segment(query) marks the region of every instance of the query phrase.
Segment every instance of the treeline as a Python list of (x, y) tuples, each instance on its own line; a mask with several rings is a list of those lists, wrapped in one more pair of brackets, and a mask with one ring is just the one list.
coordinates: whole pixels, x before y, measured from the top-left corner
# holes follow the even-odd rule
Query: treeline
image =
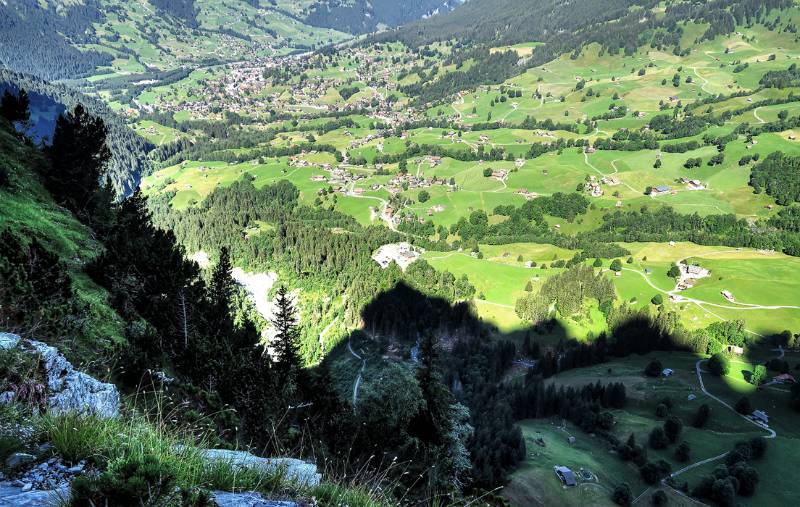
[(549, 231), (549, 226), (544, 219), (544, 215), (562, 218), (571, 222), (579, 215), (583, 214), (587, 211), (589, 204), (588, 200), (581, 194), (556, 192), (551, 196), (543, 196), (526, 202), (520, 206), (506, 205), (495, 207), (493, 214), (508, 216), (507, 220), (494, 224), (489, 224), (488, 216), (484, 210), (475, 210), (467, 217), (462, 217), (450, 227), (450, 233), (459, 235), (462, 243), (490, 242), (495, 244), (515, 242), (519, 240), (526, 240), (531, 236), (553, 236)]
[(722, 245), (777, 250), (795, 256), (800, 256), (800, 235), (798, 235), (798, 212), (793, 208), (782, 209), (775, 217), (752, 224), (731, 214), (702, 216), (695, 214), (688, 215), (675, 212), (672, 208), (661, 208), (655, 211), (643, 206), (641, 210), (617, 211), (604, 215), (602, 224), (594, 231), (578, 234), (579, 238), (593, 242), (651, 242), (688, 241), (704, 245)]
[(764, 192), (774, 198), (778, 204), (786, 206), (800, 201), (800, 157), (794, 157), (786, 155), (781, 152), (774, 152), (752, 168), (749, 183), (756, 194)]

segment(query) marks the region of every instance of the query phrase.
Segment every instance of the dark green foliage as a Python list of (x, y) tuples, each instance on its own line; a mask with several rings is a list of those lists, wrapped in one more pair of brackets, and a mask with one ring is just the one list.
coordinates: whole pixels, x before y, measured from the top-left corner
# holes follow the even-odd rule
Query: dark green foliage
[(71, 278), (66, 268), (57, 255), (45, 248), (37, 239), (24, 236), (7, 229), (0, 231), (0, 321), (6, 329), (16, 329), (23, 330), (39, 328), (60, 336), (70, 332), (73, 327), (71, 316), (77, 313), (78, 309), (74, 297)]
[(47, 153), (51, 161), (51, 166), (44, 175), (46, 185), (56, 200), (63, 204), (72, 211), (79, 214), (90, 214), (101, 207), (106, 207), (110, 204), (109, 200), (100, 201), (100, 180), (111, 154), (106, 144), (106, 128), (102, 119), (90, 116), (87, 110), (79, 103), (73, 111), (61, 115), (57, 120), (52, 145), (48, 148)]
[(663, 296), (660, 294), (655, 294), (651, 299), (651, 303), (658, 306), (663, 304)]
[(212, 504), (207, 496), (196, 492), (180, 491), (175, 488), (176, 479), (172, 468), (165, 463), (158, 461), (152, 454), (141, 457), (134, 455), (120, 462), (113, 462), (108, 470), (97, 476), (84, 475), (72, 482), (71, 493), (68, 504), (71, 507), (89, 507), (103, 505), (112, 505), (116, 507), (165, 507), (177, 505), (184, 507), (203, 507)]
[(548, 318), (550, 305), (554, 302), (559, 312), (563, 315), (572, 315), (581, 309), (586, 298), (594, 298), (600, 302), (613, 301), (616, 297), (613, 283), (606, 277), (600, 274), (596, 274), (593, 268), (579, 264), (562, 273), (549, 278), (545, 281), (538, 293), (531, 293), (517, 300), (516, 305), (516, 313), (522, 318), (534, 324), (538, 324)]
[(198, 10), (194, 3), (194, 0), (147, 0), (155, 7), (183, 21), (188, 27), (196, 28), (198, 24), (196, 17)]
[(706, 366), (711, 373), (718, 376), (724, 376), (729, 372), (730, 368), (730, 363), (728, 358), (725, 354), (721, 353), (716, 353), (709, 358), (706, 363)]
[(654, 427), (651, 431), (648, 438), (648, 443), (651, 448), (658, 450), (666, 448), (670, 442), (663, 428), (659, 427)]
[(766, 438), (756, 437), (749, 441), (736, 443), (734, 447), (725, 458), (725, 464), (717, 467), (712, 475), (704, 477), (692, 490), (692, 496), (712, 500), (718, 504), (726, 506), (732, 505), (737, 494), (744, 496), (752, 496), (759, 481), (759, 474), (749, 463), (752, 459), (756, 459), (764, 454), (766, 447)]
[(684, 441), (677, 446), (675, 450), (675, 459), (680, 462), (688, 462), (691, 456), (691, 449), (689, 444)]
[(80, 50), (73, 46), (71, 39), (84, 40), (87, 30), (92, 31), (92, 23), (99, 22), (102, 16), (95, 2), (65, 4), (56, 12), (56, 8), (48, 9), (42, 8), (40, 4), (22, 0), (13, 0), (4, 3), (0, 12), (0, 61), (4, 61), (4, 67), (32, 74), (52, 80), (76, 77), (87, 75), (97, 66), (110, 64), (113, 56), (92, 50)]
[(748, 415), (753, 411), (751, 403), (747, 396), (742, 396), (736, 403), (734, 407), (739, 414)]
[(392, 0), (356, 0), (345, 2), (338, 0), (318, 0), (311, 5), (305, 21), (311, 25), (330, 28), (345, 32), (356, 34), (375, 32), (380, 26), (396, 27), (418, 19), (436, 10), (446, 10), (449, 6), (442, 0), (415, 0), (400, 2), (396, 2)]
[(645, 368), (644, 372), (646, 376), (653, 377), (660, 377), (662, 373), (663, 369), (663, 365), (658, 359), (654, 359), (649, 362)]
[(666, 435), (670, 442), (673, 443), (677, 442), (683, 429), (683, 424), (680, 419), (675, 416), (670, 416), (665, 422), (663, 427)]
[(777, 203), (783, 205), (789, 205), (795, 202), (800, 202), (800, 157), (792, 157), (779, 152), (774, 152), (752, 168), (749, 183), (753, 188), (755, 193), (761, 193), (762, 191), (775, 198)]
[(794, 62), (786, 71), (769, 71), (764, 74), (758, 83), (767, 88), (776, 88), (781, 89), (800, 85), (800, 71)]
[(630, 506), (633, 498), (630, 488), (627, 484), (623, 483), (616, 486), (613, 491), (611, 497), (615, 504), (625, 507)]
[(651, 504), (655, 506), (662, 506), (668, 504), (668, 499), (666, 493), (662, 490), (657, 490), (651, 495), (650, 500)]
[(276, 369), (282, 377), (282, 381), (289, 384), (294, 383), (303, 364), (299, 354), (298, 335), (296, 312), (293, 303), (286, 287), (282, 285), (278, 289), (275, 296), (275, 313), (272, 323), (276, 333), (275, 337), (271, 343), (274, 350)]
[[(35, 120), (31, 122), (28, 134), (36, 142), (53, 139), (53, 131), (57, 118), (52, 111), (63, 112), (81, 104), (94, 116), (102, 119), (108, 129), (106, 140), (112, 155), (104, 175), (109, 177), (116, 192), (120, 195), (127, 195), (133, 192), (142, 176), (151, 172), (152, 164), (147, 152), (153, 149), (153, 145), (132, 131), (124, 119), (99, 100), (82, 94), (62, 84), (49, 83), (28, 75), (0, 69), (0, 89), (9, 89), (13, 92), (25, 89), (29, 95), (32, 111), (38, 111)], [(0, 43), (0, 52), (5, 49)], [(47, 50), (56, 53), (51, 47)]]
[(24, 123), (29, 121), (30, 117), (30, 110), (29, 112), (30, 101), (26, 91), (22, 88), (16, 96), (11, 94), (8, 90), (5, 91), (0, 102), (0, 115), (8, 121), (12, 123), (20, 122)]
[(710, 407), (706, 404), (702, 404), (698, 409), (693, 420), (692, 425), (697, 428), (703, 428), (707, 422), (710, 416)]
[(643, 481), (647, 484), (654, 485), (661, 479), (669, 474), (671, 470), (671, 466), (665, 460), (659, 460), (656, 462), (647, 462), (639, 468), (640, 475)]

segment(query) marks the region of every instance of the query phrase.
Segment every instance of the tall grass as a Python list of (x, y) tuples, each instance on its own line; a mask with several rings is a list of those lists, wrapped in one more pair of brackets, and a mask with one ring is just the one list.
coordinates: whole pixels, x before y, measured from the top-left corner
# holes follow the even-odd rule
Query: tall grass
[(284, 469), (268, 470), (245, 468), (222, 461), (212, 461), (203, 456), (202, 450), (209, 447), (210, 438), (196, 435), (196, 428), (177, 429), (159, 414), (131, 414), (117, 420), (71, 414), (54, 416), (45, 414), (35, 420), (39, 437), (52, 443), (55, 452), (71, 463), (85, 460), (101, 468), (124, 461), (143, 461), (145, 457), (154, 458), (175, 476), (175, 486), (188, 490), (198, 488), (210, 490), (236, 491), (256, 491), (273, 498), (315, 499), (319, 506), (378, 507), (389, 506), (394, 504), (383, 497), (375, 481), (370, 486), (354, 481), (337, 481), (326, 477), (326, 482), (312, 487), (288, 480)]
[(212, 490), (238, 491), (250, 490), (279, 495), (293, 495), (299, 493), (300, 488), (287, 481), (283, 470), (268, 471), (250, 468), (244, 468), (221, 461), (208, 461), (202, 454), (204, 440), (196, 441), (193, 435), (181, 432), (162, 424), (155, 424), (143, 416), (131, 416), (120, 419), (104, 419), (93, 416), (67, 414), (56, 416), (45, 415), (39, 419), (38, 426), (42, 435), (53, 444), (55, 451), (66, 460), (72, 462), (86, 460), (100, 467), (105, 467), (112, 462), (142, 460), (146, 457), (153, 457), (168, 468), (174, 475), (178, 486), (184, 488), (200, 487)]

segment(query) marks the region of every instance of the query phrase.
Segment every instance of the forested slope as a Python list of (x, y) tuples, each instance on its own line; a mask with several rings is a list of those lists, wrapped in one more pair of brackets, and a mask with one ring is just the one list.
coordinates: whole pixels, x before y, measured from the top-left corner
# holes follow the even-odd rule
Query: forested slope
[(0, 69), (0, 92), (6, 89), (16, 92), (20, 87), (27, 90), (32, 100), (32, 136), (38, 141), (44, 138), (51, 138), (56, 117), (66, 109), (70, 109), (80, 102), (93, 114), (102, 117), (108, 128), (108, 142), (112, 157), (107, 172), (117, 192), (128, 195), (138, 186), (140, 178), (151, 171), (152, 166), (147, 153), (154, 148), (149, 142), (132, 131), (122, 119), (104, 103), (86, 96), (62, 84), (53, 84), (32, 76)]

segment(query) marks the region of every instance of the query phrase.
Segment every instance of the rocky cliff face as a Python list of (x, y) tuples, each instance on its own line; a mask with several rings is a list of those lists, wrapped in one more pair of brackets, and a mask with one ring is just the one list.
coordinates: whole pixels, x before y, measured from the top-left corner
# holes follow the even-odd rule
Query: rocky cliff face
[[(118, 417), (120, 404), (119, 392), (113, 384), (101, 382), (85, 373), (75, 370), (72, 364), (54, 347), (38, 341), (23, 339), (16, 335), (0, 332), (0, 351), (15, 348), (24, 353), (37, 355), (40, 359), (45, 377), (45, 392), (47, 403), (47, 409), (50, 413), (57, 414), (69, 412), (76, 412), (80, 414), (92, 414), (104, 417)], [(14, 391), (0, 393), (0, 403), (8, 403), (14, 400), (17, 395)]]

